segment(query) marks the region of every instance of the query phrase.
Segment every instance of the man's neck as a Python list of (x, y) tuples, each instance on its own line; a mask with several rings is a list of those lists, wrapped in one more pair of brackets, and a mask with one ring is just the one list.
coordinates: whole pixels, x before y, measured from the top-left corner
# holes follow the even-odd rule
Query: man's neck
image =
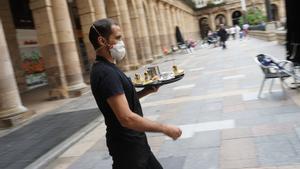
[(104, 51), (100, 50), (96, 52), (97, 55), (103, 57), (109, 61), (110, 62), (114, 64), (115, 64), (115, 62), (111, 55), (107, 52), (102, 52)]

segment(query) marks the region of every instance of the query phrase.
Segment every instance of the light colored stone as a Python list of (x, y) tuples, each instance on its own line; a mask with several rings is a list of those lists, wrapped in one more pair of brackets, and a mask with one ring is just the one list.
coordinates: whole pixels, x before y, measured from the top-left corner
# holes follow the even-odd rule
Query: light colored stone
[(21, 101), (16, 81), (14, 77), (13, 67), (12, 66), (10, 57), (7, 46), (2, 23), (0, 19), (0, 50), (1, 54), (0, 61), (0, 72), (2, 72), (0, 75), (0, 80), (1, 78), (0, 85), (0, 128), (7, 127), (11, 127), (20, 123), (24, 121), (25, 118), (29, 118), (27, 117), (33, 114), (27, 109), (27, 108), (23, 106)]

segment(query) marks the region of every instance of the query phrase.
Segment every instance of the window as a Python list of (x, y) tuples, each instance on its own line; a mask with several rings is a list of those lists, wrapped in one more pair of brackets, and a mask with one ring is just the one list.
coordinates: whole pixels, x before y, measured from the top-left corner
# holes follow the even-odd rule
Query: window
[(207, 5), (205, 0), (194, 0), (194, 2), (196, 6), (196, 8), (201, 8), (206, 6)]
[(214, 0), (214, 3), (217, 4), (222, 3), (224, 1), (222, 0)]

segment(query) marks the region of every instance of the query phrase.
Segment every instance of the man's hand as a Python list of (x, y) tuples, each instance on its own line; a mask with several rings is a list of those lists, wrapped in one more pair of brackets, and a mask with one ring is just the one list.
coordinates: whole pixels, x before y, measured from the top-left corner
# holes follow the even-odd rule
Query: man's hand
[(157, 92), (159, 88), (159, 86), (152, 86), (150, 87), (145, 87), (143, 90), (148, 94)]
[(178, 128), (178, 127), (171, 125), (164, 125), (163, 133), (168, 136), (172, 138), (174, 140), (178, 139), (181, 135), (182, 133), (181, 129)]
[(156, 87), (152, 86), (150, 87), (146, 87), (142, 90), (138, 92), (137, 91), (138, 97), (139, 99), (149, 94), (157, 92), (159, 88), (159, 86)]

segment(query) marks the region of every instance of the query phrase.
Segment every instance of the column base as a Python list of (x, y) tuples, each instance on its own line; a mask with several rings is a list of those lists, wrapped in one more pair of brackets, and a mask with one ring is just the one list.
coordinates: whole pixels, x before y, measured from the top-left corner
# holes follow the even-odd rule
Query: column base
[(129, 65), (119, 65), (117, 66), (121, 69), (119, 70), (126, 71), (130, 70), (130, 69)]
[(146, 60), (146, 64), (149, 64), (153, 62), (154, 60), (155, 59), (151, 58)]
[(132, 64), (130, 65), (129, 66), (130, 70), (135, 70), (139, 69), (141, 65), (139, 64)]
[(89, 89), (85, 83), (81, 83), (76, 85), (70, 86), (68, 86), (68, 94), (70, 98), (77, 97), (78, 97), (88, 92), (88, 88)]
[(49, 90), (49, 100), (53, 100), (64, 99), (69, 98), (78, 97), (82, 95), (88, 91), (88, 88), (86, 84), (85, 83), (81, 83), (79, 84), (66, 87), (54, 88)]
[(4, 114), (8, 113), (9, 114), (13, 114), (11, 115), (0, 117), (0, 128), (8, 128), (13, 127), (19, 125), (23, 123), (35, 114), (35, 112), (29, 110), (23, 106), (20, 107), (12, 109), (9, 110), (2, 114)]
[(125, 72), (126, 71), (133, 70), (137, 70), (140, 66), (140, 64), (129, 64), (127, 65), (122, 65), (117, 67), (121, 68), (119, 69)]
[(159, 55), (155, 55), (154, 58), (157, 59), (163, 58), (163, 55), (161, 54)]

